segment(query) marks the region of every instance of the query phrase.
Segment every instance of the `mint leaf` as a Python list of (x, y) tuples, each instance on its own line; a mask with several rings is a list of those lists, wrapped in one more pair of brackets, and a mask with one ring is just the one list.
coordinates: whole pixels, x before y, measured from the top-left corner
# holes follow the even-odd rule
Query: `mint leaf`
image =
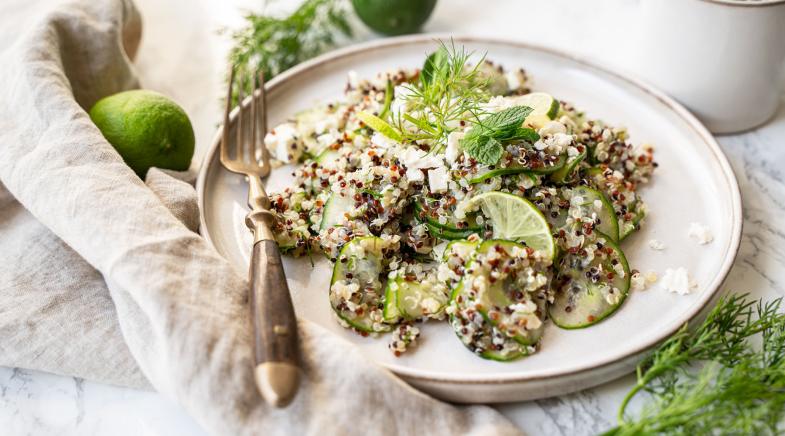
[(476, 128), (479, 127), (490, 130), (499, 131), (508, 131), (516, 129), (522, 125), (527, 116), (531, 113), (533, 109), (527, 106), (515, 106), (503, 110), (497, 113), (492, 114), (484, 118)]
[(540, 135), (534, 130), (530, 128), (525, 128), (519, 127), (508, 135), (503, 136), (505, 137), (497, 137), (498, 140), (501, 141), (524, 140), (530, 142), (535, 142), (540, 139)]
[(462, 144), (467, 153), (482, 163), (488, 165), (495, 165), (500, 159), (503, 151), (503, 147), (501, 143), (493, 137), (481, 135), (463, 142)]
[(532, 108), (525, 106), (515, 106), (487, 116), (469, 130), (461, 142), (462, 147), (470, 156), (487, 165), (495, 165), (501, 157), (503, 150), (502, 141), (507, 141), (521, 139), (533, 142), (539, 139), (539, 135), (532, 129), (521, 127), (527, 116), (532, 112)]

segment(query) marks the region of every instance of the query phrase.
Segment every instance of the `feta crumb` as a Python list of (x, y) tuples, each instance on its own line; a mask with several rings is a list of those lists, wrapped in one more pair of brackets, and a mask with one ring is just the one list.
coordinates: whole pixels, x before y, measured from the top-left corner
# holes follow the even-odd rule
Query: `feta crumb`
[(538, 132), (540, 136), (560, 134), (565, 134), (567, 130), (566, 129), (565, 125), (558, 121), (549, 121), (541, 128), (540, 128)]
[(407, 169), (406, 174), (407, 179), (411, 182), (420, 182), (424, 181), (424, 176), (423, 172), (419, 169), (415, 168), (409, 168), (411, 169)]
[(442, 166), (434, 169), (428, 170), (429, 185), (431, 192), (435, 193), (440, 192), (446, 192), (448, 188), (448, 184), (449, 178), (446, 169)]
[(371, 143), (381, 148), (386, 148), (384, 149), (390, 148), (397, 145), (397, 142), (375, 131), (371, 138)]
[(265, 135), (264, 141), (265, 145), (271, 154), (275, 159), (285, 163), (296, 161), (302, 155), (302, 145), (297, 141), (296, 126), (292, 123), (284, 123), (279, 125)]
[(665, 244), (655, 239), (651, 239), (648, 243), (649, 247), (654, 250), (663, 250), (667, 247), (666, 246)]
[(660, 287), (664, 290), (682, 295), (688, 295), (697, 285), (689, 276), (687, 269), (683, 267), (680, 267), (675, 269), (670, 268), (666, 269), (665, 273), (660, 282)]
[(713, 235), (708, 227), (700, 223), (692, 222), (690, 225), (688, 232), (688, 236), (693, 239), (697, 241), (700, 245), (704, 245), (709, 243), (713, 241)]
[(446, 160), (450, 163), (454, 163), (460, 155), (462, 151), (460, 144), (460, 140), (464, 137), (464, 132), (452, 131), (448, 136), (447, 141), (447, 145), (445, 151), (445, 156)]

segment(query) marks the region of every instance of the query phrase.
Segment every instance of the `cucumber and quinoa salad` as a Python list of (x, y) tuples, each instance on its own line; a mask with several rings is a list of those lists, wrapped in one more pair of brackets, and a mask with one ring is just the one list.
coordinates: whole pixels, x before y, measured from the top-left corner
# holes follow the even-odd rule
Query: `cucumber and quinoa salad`
[(415, 344), (420, 335), (418, 322), (446, 321), (468, 350), (484, 358), (508, 362), (536, 352), (548, 320), (562, 329), (584, 328), (606, 319), (622, 305), (630, 289), (631, 270), (622, 250), (622, 241), (641, 226), (647, 207), (637, 192), (654, 171), (653, 147), (630, 145), (626, 130), (591, 119), (570, 104), (541, 92), (532, 92), (524, 69), (506, 71), (500, 66), (458, 48), (443, 45), (427, 57), (422, 68), (381, 73), (372, 79), (360, 79), (350, 72), (343, 99), (306, 110), (270, 131), (264, 140), (276, 162), (296, 164), (294, 186), (270, 196), (278, 219), (274, 229), (280, 249), (294, 256), (311, 256), (320, 251), (334, 263), (328, 299), (339, 323), (365, 336), (391, 332), (390, 350), (397, 356)]

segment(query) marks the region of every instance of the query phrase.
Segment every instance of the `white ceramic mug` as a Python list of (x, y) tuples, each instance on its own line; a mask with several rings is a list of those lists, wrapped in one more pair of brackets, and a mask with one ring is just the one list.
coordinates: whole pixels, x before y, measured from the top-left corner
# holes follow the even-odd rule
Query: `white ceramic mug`
[(713, 133), (732, 133), (747, 130), (763, 124), (774, 115), (780, 102), (780, 94), (785, 86), (785, 0), (640, 0), (638, 34), (630, 67), (642, 77), (676, 98), (696, 114)]

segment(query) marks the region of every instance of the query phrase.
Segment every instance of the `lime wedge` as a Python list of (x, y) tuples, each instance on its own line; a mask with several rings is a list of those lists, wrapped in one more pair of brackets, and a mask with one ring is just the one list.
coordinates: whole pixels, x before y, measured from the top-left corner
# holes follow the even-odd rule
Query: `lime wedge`
[(555, 119), (560, 107), (559, 101), (548, 94), (540, 92), (534, 92), (515, 98), (516, 105), (523, 105), (531, 107), (534, 110), (529, 114), (524, 122), (524, 126), (535, 128), (539, 128), (549, 121)]
[(512, 194), (496, 191), (491, 191), (477, 196), (472, 199), (470, 204), (479, 206), (486, 218), (490, 219), (493, 229), (493, 238), (522, 242), (533, 249), (540, 251), (547, 257), (552, 259), (556, 253), (555, 244), (546, 219), (536, 206), (524, 198)]
[(378, 117), (366, 111), (361, 111), (357, 113), (357, 117), (368, 126), (372, 129), (389, 138), (395, 141), (399, 142), (403, 141), (401, 135), (398, 131), (385, 121)]

